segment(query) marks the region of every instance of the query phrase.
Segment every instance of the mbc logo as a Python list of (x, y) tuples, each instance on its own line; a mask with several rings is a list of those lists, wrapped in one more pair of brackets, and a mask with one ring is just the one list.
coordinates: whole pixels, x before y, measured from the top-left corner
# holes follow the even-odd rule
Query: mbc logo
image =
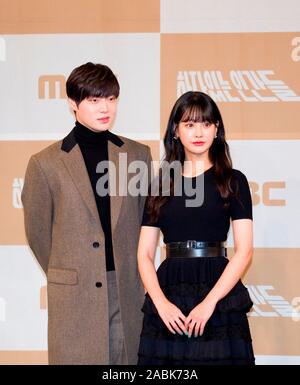
[[(38, 80), (38, 95), (39, 99), (47, 99), (45, 98), (54, 99), (64, 99), (67, 97), (66, 92), (66, 79), (64, 75), (56, 74), (52, 75), (48, 74), (44, 75), (41, 75)], [(0, 41), (0, 46), (1, 44), (1, 39)]]
[(65, 88), (66, 80), (64, 75), (43, 75), (39, 77), (38, 84), (38, 95), (39, 99), (47, 99), (45, 98), (54, 99), (65, 99), (66, 97), (66, 92)]
[(252, 200), (253, 206), (257, 205), (261, 203), (266, 206), (286, 206), (286, 202), (285, 199), (278, 199), (272, 198), (272, 193), (276, 190), (280, 190), (285, 189), (286, 183), (283, 181), (271, 181), (263, 183), (261, 186), (256, 182), (248, 182), (251, 190)]

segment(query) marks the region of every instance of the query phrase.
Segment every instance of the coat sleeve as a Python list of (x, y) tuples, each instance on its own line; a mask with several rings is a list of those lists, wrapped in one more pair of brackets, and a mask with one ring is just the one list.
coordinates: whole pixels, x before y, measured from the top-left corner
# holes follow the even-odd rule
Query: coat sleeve
[(146, 185), (144, 189), (141, 190), (143, 190), (143, 194), (139, 197), (139, 207), (140, 221), (142, 221), (142, 220), (144, 209), (145, 202), (148, 194), (148, 189), (151, 182), (152, 162), (152, 158), (150, 149), (147, 145), (146, 157), (145, 160), (147, 167), (147, 172), (146, 169), (142, 179), (142, 183), (145, 183)]
[(29, 161), (26, 172), (24, 184), (22, 192), (22, 200), (24, 211), (25, 232), (27, 237), (28, 243), (38, 261), (45, 273), (47, 272), (50, 253), (51, 252), (53, 207), (52, 198), (46, 177), (37, 159), (33, 155)]

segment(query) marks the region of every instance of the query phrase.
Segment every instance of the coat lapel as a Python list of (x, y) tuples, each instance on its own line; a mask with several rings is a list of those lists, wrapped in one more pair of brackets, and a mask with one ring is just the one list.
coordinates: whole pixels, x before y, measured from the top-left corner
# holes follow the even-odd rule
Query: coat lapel
[(72, 150), (68, 153), (64, 152), (62, 155), (62, 160), (68, 171), (74, 183), (82, 198), (96, 222), (100, 224), (98, 212), (94, 195), (90, 181), (87, 171), (79, 146), (76, 144)]
[[(63, 139), (61, 148), (62, 150), (62, 160), (66, 167), (72, 179), (83, 199), (91, 214), (101, 228), (98, 212), (94, 195), (81, 151), (75, 139), (74, 130), (69, 133), (69, 135)], [(111, 223), (112, 235), (116, 227), (122, 204), (123, 196), (119, 196), (119, 155), (121, 152), (121, 148), (124, 143), (119, 137), (109, 132), (108, 153), (109, 161), (111, 161), (114, 166), (114, 170), (109, 169), (109, 187), (115, 185), (116, 194), (111, 194), (110, 198), (111, 214)]]
[(109, 179), (110, 195), (111, 217), (111, 222), (112, 234), (114, 233), (120, 213), (121, 208), (123, 200), (123, 196), (118, 194), (121, 187), (122, 190), (122, 186), (120, 186), (119, 173), (119, 155), (122, 151), (122, 148), (113, 142), (109, 141), (108, 144), (108, 148), (109, 160), (112, 164), (114, 169), (115, 170), (109, 169)]

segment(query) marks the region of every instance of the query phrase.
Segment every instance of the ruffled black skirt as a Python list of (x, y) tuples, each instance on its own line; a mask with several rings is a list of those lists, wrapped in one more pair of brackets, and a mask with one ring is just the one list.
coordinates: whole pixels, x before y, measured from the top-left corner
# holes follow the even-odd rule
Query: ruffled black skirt
[[(173, 335), (168, 329), (160, 318), (150, 297), (147, 293), (142, 310), (144, 314), (143, 326), (140, 340), (138, 365), (253, 365), (255, 361), (248, 321), (246, 313), (250, 310), (253, 304), (246, 287), (239, 281), (234, 287), (217, 305), (214, 312), (206, 325), (202, 336), (188, 338), (184, 335)], [(167, 298), (174, 304), (187, 316), (192, 309), (203, 300), (217, 281), (229, 261), (223, 257), (208, 257), (206, 258), (168, 258), (159, 267), (157, 274), (160, 285)]]

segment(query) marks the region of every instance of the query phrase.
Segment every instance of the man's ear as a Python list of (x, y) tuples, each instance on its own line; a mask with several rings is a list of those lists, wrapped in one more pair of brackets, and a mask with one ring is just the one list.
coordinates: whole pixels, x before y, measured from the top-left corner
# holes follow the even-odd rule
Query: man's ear
[(78, 106), (76, 102), (72, 99), (68, 98), (68, 103), (71, 109), (75, 112), (78, 110)]

